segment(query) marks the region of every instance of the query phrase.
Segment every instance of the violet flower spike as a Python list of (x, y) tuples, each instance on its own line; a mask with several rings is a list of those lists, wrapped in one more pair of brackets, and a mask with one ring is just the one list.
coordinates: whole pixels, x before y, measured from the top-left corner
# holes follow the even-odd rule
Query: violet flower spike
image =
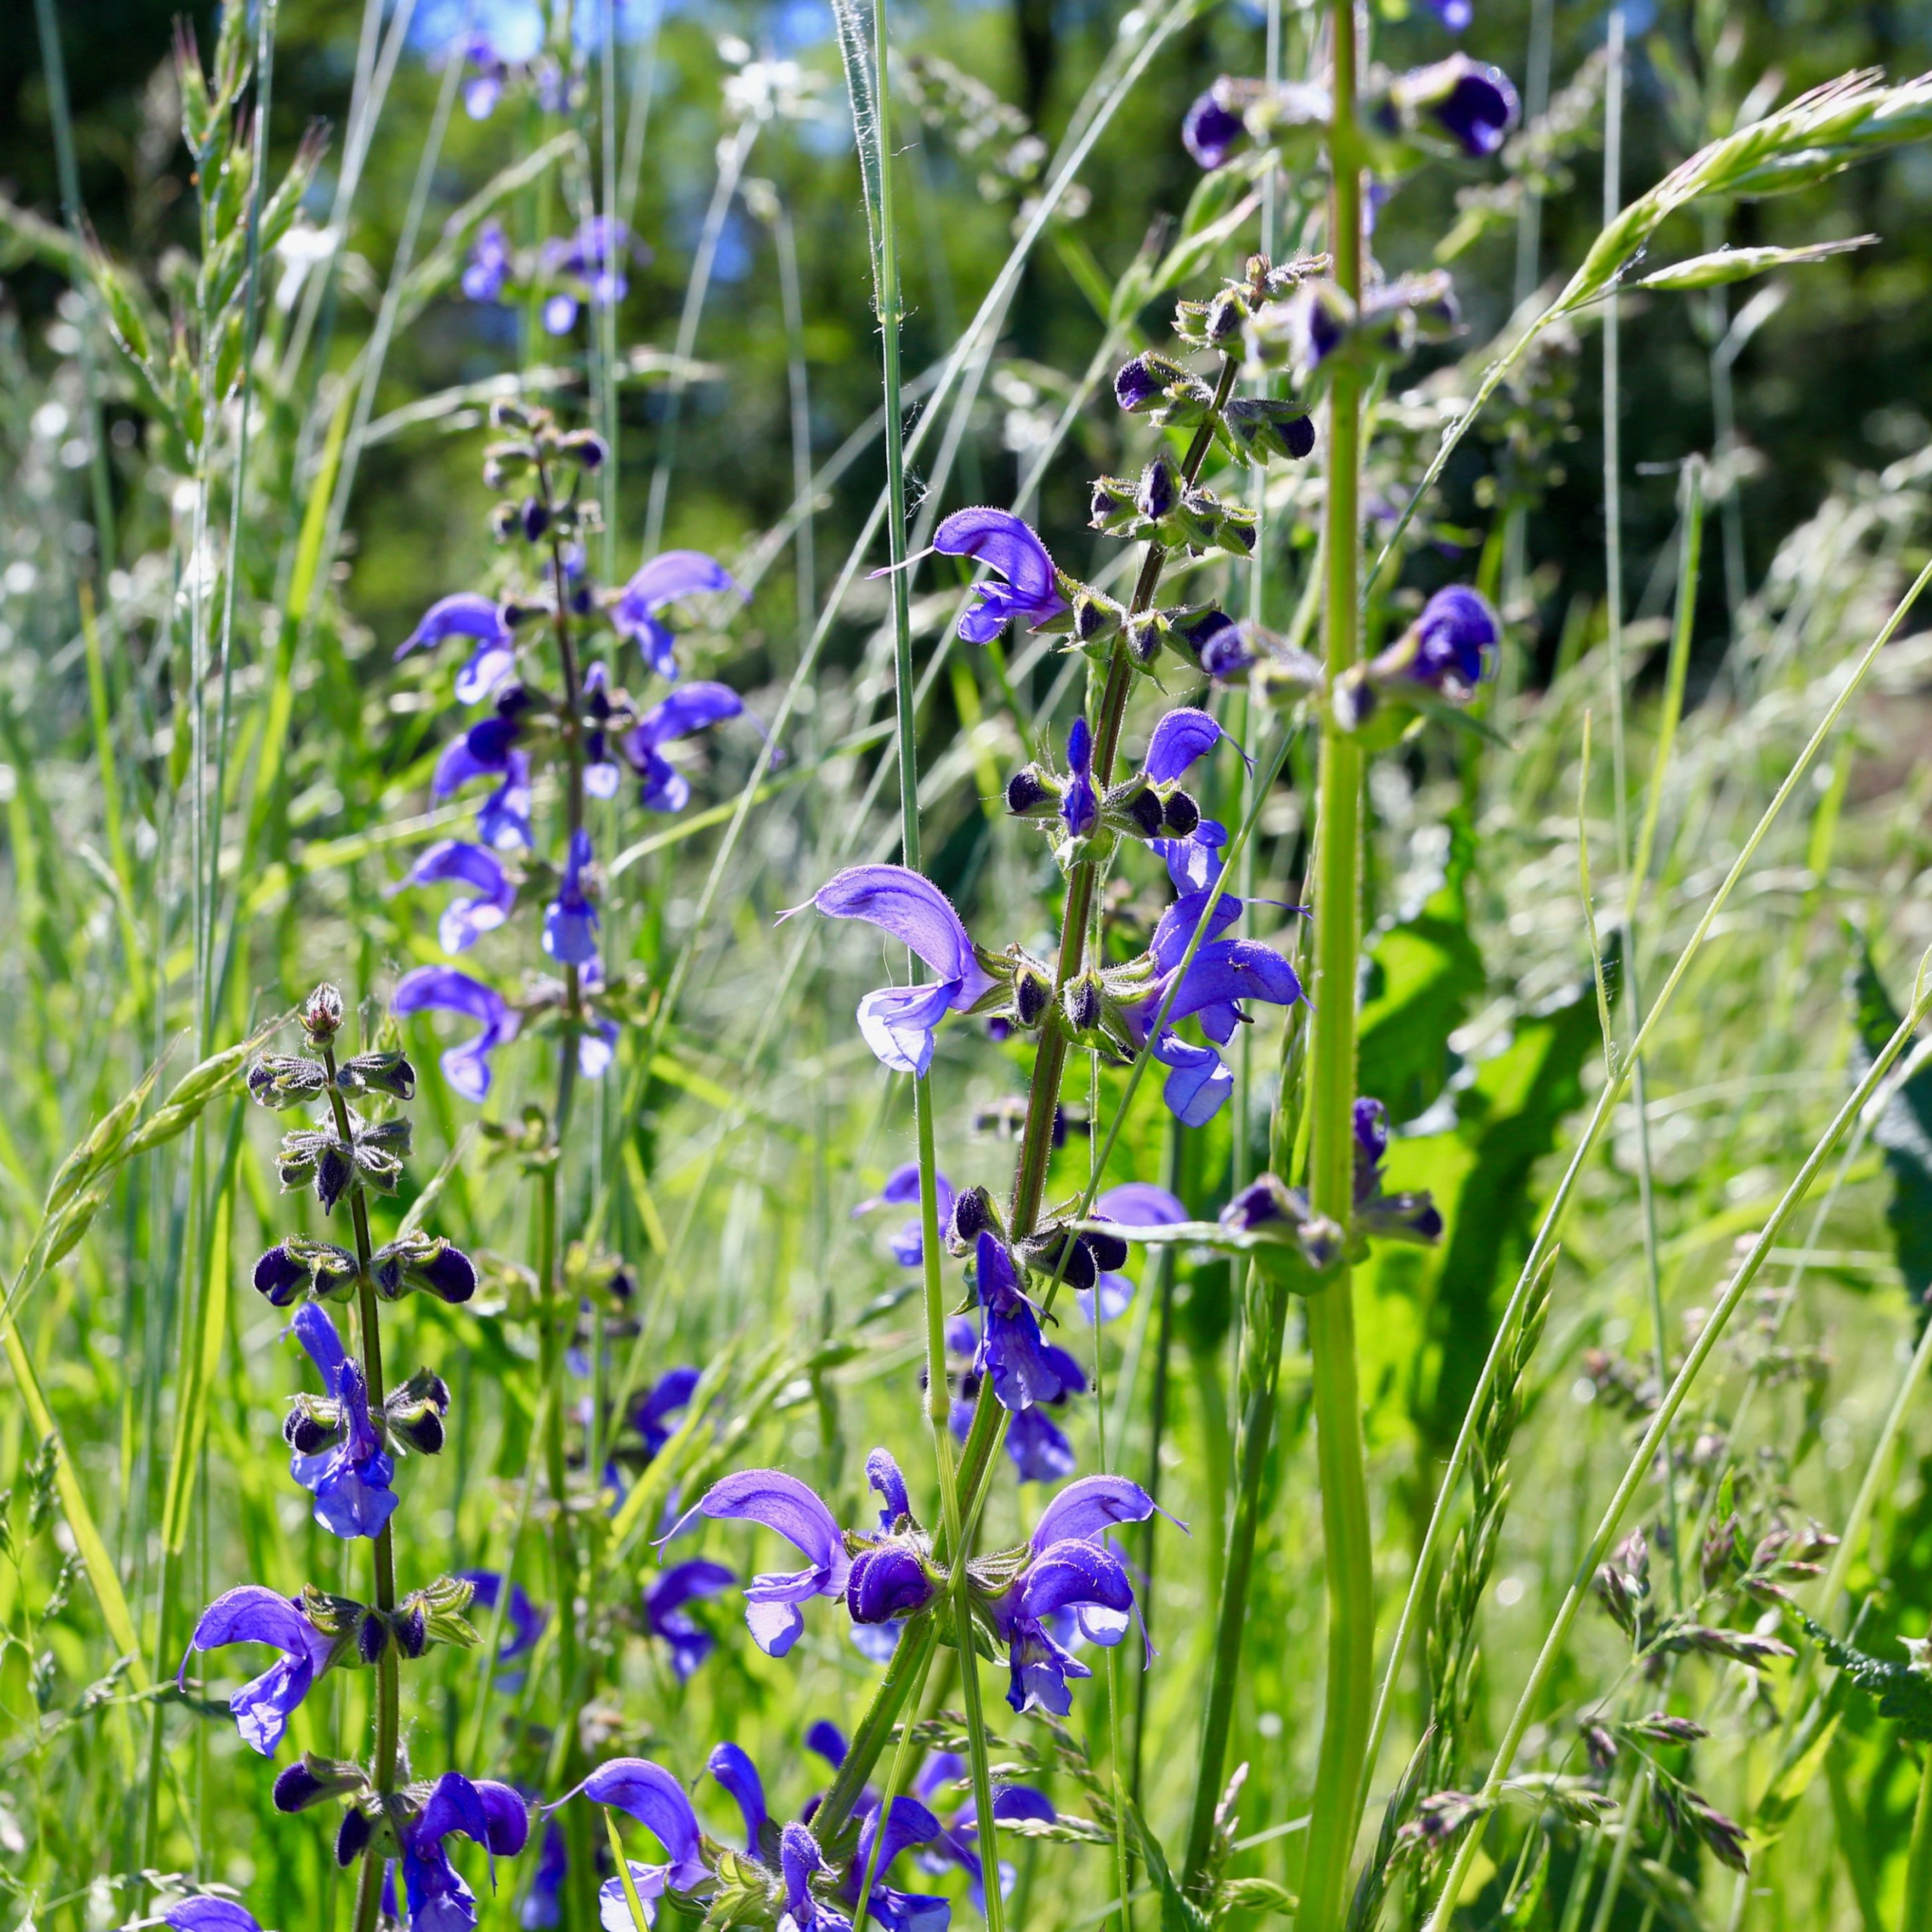
[(493, 1890), (495, 1856), (513, 1856), (522, 1850), (528, 1834), (529, 1814), (525, 1800), (509, 1786), (490, 1780), (472, 1780), (451, 1770), (438, 1779), (420, 1813), (399, 1829), (405, 1897), (408, 1905), (410, 1932), (469, 1932), (478, 1922), (474, 1895), (451, 1863), (443, 1841), (453, 1835), (465, 1835), (485, 1847), (491, 1856)]
[[(918, 1161), (903, 1164), (888, 1177), (880, 1193), (858, 1204), (851, 1211), (853, 1219), (884, 1206), (910, 1204), (919, 1201), (920, 1170)], [(891, 1237), (888, 1245), (895, 1260), (903, 1266), (917, 1269), (923, 1263), (923, 1238), (921, 1223), (916, 1215)], [(937, 1171), (934, 1177), (938, 1223), (943, 1231), (951, 1216), (956, 1192), (945, 1174)]]
[(291, 1475), (314, 1495), (314, 1521), (343, 1539), (377, 1537), (393, 1514), (398, 1501), (390, 1487), (394, 1475), (394, 1460), (386, 1454), (371, 1414), (365, 1374), (359, 1363), (347, 1355), (334, 1323), (324, 1308), (312, 1300), (297, 1309), (290, 1326), (321, 1376), (326, 1393), (339, 1412), (339, 1439), (333, 1446), (314, 1454), (291, 1453)]
[(1030, 527), (1011, 512), (984, 506), (957, 510), (942, 521), (934, 533), (932, 548), (940, 554), (970, 558), (993, 570), (1004, 582), (983, 582), (976, 587), (976, 600), (959, 617), (957, 633), (965, 641), (982, 645), (992, 642), (1010, 622), (1023, 622), (1036, 630), (1070, 608), (1059, 591), (1057, 572), (1048, 552)]
[(804, 1629), (801, 1604), (816, 1596), (838, 1597), (844, 1593), (850, 1569), (841, 1531), (826, 1506), (807, 1484), (783, 1472), (768, 1469), (741, 1472), (720, 1480), (659, 1540), (660, 1549), (685, 1532), (697, 1518), (755, 1521), (786, 1538), (808, 1558), (808, 1567), (795, 1572), (759, 1574), (744, 1589), (746, 1623), (759, 1647), (774, 1657), (786, 1655)]
[(521, 1027), (521, 1016), (493, 989), (454, 968), (423, 967), (413, 970), (398, 983), (392, 1001), (392, 1010), (400, 1017), (429, 1010), (455, 1012), (479, 1022), (483, 1029), (473, 1038), (444, 1051), (438, 1062), (453, 1088), (465, 1098), (480, 1103), (488, 1095), (493, 1080), (490, 1057), (497, 1048), (514, 1039)]
[(628, 583), (612, 608), (613, 622), (620, 636), (638, 638), (648, 666), (668, 681), (675, 681), (680, 672), (675, 651), (675, 635), (661, 616), (666, 609), (688, 598), (739, 589), (724, 566), (706, 554), (690, 549), (666, 552), (645, 564)]
[(744, 706), (738, 694), (721, 684), (701, 681), (682, 687), (645, 712), (620, 742), (620, 750), (641, 780), (640, 802), (647, 809), (660, 811), (680, 811), (690, 802), (689, 780), (660, 754), (659, 746), (743, 713)]
[(991, 989), (995, 982), (979, 965), (972, 941), (955, 909), (937, 887), (918, 873), (894, 864), (848, 867), (821, 888), (810, 903), (827, 917), (862, 919), (902, 941), (937, 974), (937, 984), (878, 989), (863, 998), (856, 1012), (861, 1035), (881, 1063), (892, 1070), (924, 1075), (931, 1063), (936, 1028), (947, 1011), (965, 1011)]
[(334, 1641), (317, 1630), (301, 1613), (298, 1602), (260, 1586), (247, 1585), (228, 1590), (206, 1607), (198, 1620), (177, 1675), (177, 1687), (185, 1690), (188, 1656), (238, 1643), (259, 1643), (280, 1651), (280, 1659), (232, 1694), (229, 1703), (243, 1741), (263, 1756), (272, 1756), (285, 1733), (288, 1718), (331, 1662)]
[[(548, 1814), (580, 1794), (598, 1804), (616, 1807), (647, 1828), (660, 1841), (667, 1855), (664, 1863), (654, 1866), (627, 1860), (639, 1900), (654, 1916), (654, 1901), (669, 1890), (691, 1891), (711, 1875), (702, 1854), (702, 1836), (694, 1807), (681, 1783), (652, 1761), (634, 1757), (608, 1760), (565, 1797), (543, 1808)], [(614, 1876), (600, 1888), (600, 1921), (607, 1932), (634, 1932), (622, 1881)]]
[(588, 832), (580, 826), (571, 835), (557, 896), (546, 908), (542, 942), (545, 952), (562, 964), (579, 967), (595, 966), (598, 958), (595, 933), (600, 915), (583, 890), (583, 873), (592, 860), (592, 848)]
[(469, 949), (482, 935), (503, 925), (514, 906), (517, 889), (494, 852), (484, 846), (447, 838), (426, 848), (395, 889), (454, 882), (475, 888), (473, 896), (454, 899), (441, 914), (438, 925), (438, 942), (447, 953), (457, 954)]
[(681, 1683), (688, 1681), (715, 1647), (715, 1638), (693, 1620), (684, 1607), (690, 1601), (714, 1596), (737, 1585), (737, 1574), (722, 1564), (695, 1558), (672, 1567), (645, 1589), (643, 1597), (646, 1627), (668, 1645), (672, 1671)]

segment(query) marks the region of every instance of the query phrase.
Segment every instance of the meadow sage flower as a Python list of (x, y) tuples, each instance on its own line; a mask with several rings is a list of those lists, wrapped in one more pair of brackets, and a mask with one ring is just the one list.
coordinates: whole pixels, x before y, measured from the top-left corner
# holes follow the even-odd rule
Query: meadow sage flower
[(514, 906), (517, 888), (494, 851), (485, 846), (448, 838), (430, 847), (420, 855), (396, 889), (455, 882), (473, 888), (472, 895), (453, 900), (441, 916), (438, 938), (445, 952), (455, 955), (469, 949), (481, 936), (503, 925)]
[(1005, 1243), (989, 1230), (977, 1236), (975, 1258), (975, 1286), (982, 1312), (981, 1337), (974, 1362), (976, 1371), (991, 1378), (995, 1398), (1014, 1414), (1060, 1396), (1063, 1386), (1060, 1371), (1042, 1338), (1036, 1309), (1022, 1289), (1012, 1256)]
[(810, 903), (827, 917), (863, 920), (903, 942), (938, 976), (937, 984), (879, 989), (864, 996), (856, 1011), (860, 1032), (876, 1057), (891, 1070), (924, 1075), (931, 1064), (936, 1027), (947, 1011), (965, 1011), (992, 989), (995, 982), (980, 964), (973, 942), (946, 895), (924, 876), (897, 865), (865, 865), (842, 870), (816, 894)]
[(177, 1685), (185, 1690), (187, 1656), (238, 1643), (264, 1644), (281, 1651), (281, 1657), (266, 1670), (240, 1687), (230, 1698), (229, 1705), (243, 1741), (264, 1756), (272, 1756), (285, 1735), (289, 1715), (302, 1703), (317, 1678), (328, 1667), (334, 1654), (335, 1639), (316, 1629), (300, 1610), (300, 1600), (287, 1598), (260, 1586), (246, 1585), (229, 1590), (208, 1606), (198, 1620), (177, 1677)]
[(669, 1441), (678, 1426), (671, 1420), (687, 1407), (702, 1377), (696, 1367), (682, 1366), (668, 1371), (648, 1391), (633, 1400), (629, 1413), (629, 1422), (643, 1438), (647, 1462), (654, 1459)]
[[(918, 1863), (937, 1875), (955, 1865), (967, 1874), (975, 1908), (985, 1911), (985, 1873), (979, 1847), (977, 1811), (970, 1802), (956, 1810), (950, 1822), (918, 1855)], [(1001, 1783), (995, 1788), (992, 1809), (996, 1822), (1055, 1823), (1058, 1815), (1050, 1799), (1037, 1788), (1020, 1783)], [(969, 1774), (966, 1759), (956, 1752), (934, 1752), (913, 1782), (915, 1795), (930, 1804), (945, 1787), (964, 1783)], [(1002, 1860), (999, 1874), (1001, 1896), (1010, 1894), (1017, 1875), (1014, 1866)]]
[(661, 755), (659, 746), (743, 713), (744, 706), (738, 694), (721, 684), (701, 681), (680, 688), (645, 712), (620, 742), (623, 755), (641, 780), (639, 801), (646, 809), (666, 812), (681, 811), (691, 798), (689, 780)]
[(474, 1895), (451, 1863), (444, 1843), (451, 1835), (463, 1835), (485, 1846), (491, 1856), (493, 1890), (495, 1857), (518, 1854), (527, 1841), (530, 1817), (525, 1800), (509, 1786), (490, 1780), (472, 1780), (454, 1770), (438, 1778), (419, 1813), (398, 1828), (410, 1932), (467, 1932), (478, 1923)]
[(466, 1099), (479, 1103), (488, 1096), (493, 1078), (490, 1057), (497, 1048), (516, 1038), (521, 1017), (493, 988), (454, 968), (426, 966), (413, 970), (398, 983), (391, 1005), (398, 1017), (426, 1011), (451, 1011), (479, 1022), (482, 1030), (472, 1039), (445, 1051), (438, 1061), (453, 1088)]
[[(370, 1411), (367, 1383), (361, 1364), (347, 1355), (335, 1326), (321, 1306), (311, 1300), (297, 1310), (291, 1327), (319, 1371), (335, 1417), (333, 1435), (291, 1436), (291, 1474), (315, 1497), (314, 1519), (336, 1535), (346, 1539), (377, 1536), (393, 1514), (398, 1502), (390, 1487), (395, 1470)], [(291, 1415), (291, 1425), (305, 1412), (299, 1409)]]
[(804, 1628), (800, 1604), (818, 1596), (838, 1598), (844, 1594), (851, 1565), (841, 1528), (825, 1503), (806, 1484), (782, 1471), (763, 1469), (743, 1472), (721, 1478), (659, 1540), (660, 1549), (685, 1532), (696, 1518), (754, 1521), (786, 1538), (808, 1558), (807, 1567), (793, 1573), (762, 1573), (744, 1588), (746, 1623), (759, 1647), (774, 1657), (786, 1655)]
[(611, 617), (620, 636), (637, 638), (648, 667), (670, 682), (680, 675), (675, 651), (675, 635), (662, 616), (669, 608), (691, 598), (737, 589), (735, 582), (721, 564), (707, 555), (691, 549), (666, 552), (645, 564), (627, 583), (611, 608)]
[[(917, 1204), (920, 1198), (920, 1166), (915, 1161), (902, 1164), (889, 1175), (879, 1194), (860, 1202), (850, 1211), (854, 1219), (882, 1207)], [(906, 1222), (890, 1239), (888, 1245), (895, 1260), (907, 1268), (918, 1268), (923, 1262), (923, 1235), (921, 1221), (916, 1216)], [(950, 1217), (955, 1193), (952, 1184), (943, 1172), (935, 1172), (934, 1183), (939, 1223), (943, 1230)]]
[(940, 1821), (924, 1804), (910, 1796), (894, 1798), (888, 1810), (875, 1803), (862, 1826), (857, 1847), (841, 1886), (841, 1902), (857, 1909), (866, 1873), (873, 1873), (873, 1884), (867, 1900), (867, 1919), (893, 1932), (944, 1932), (950, 1923), (951, 1903), (942, 1897), (900, 1891), (885, 1882), (897, 1859), (914, 1847), (931, 1844), (941, 1837)]
[(1063, 1718), (1071, 1708), (1070, 1681), (1093, 1674), (1051, 1633), (1049, 1623), (1069, 1612), (1081, 1636), (1106, 1647), (1118, 1643), (1129, 1629), (1135, 1607), (1131, 1580), (1125, 1566), (1105, 1545), (1105, 1534), (1112, 1524), (1146, 1521), (1158, 1508), (1145, 1491), (1124, 1478), (1094, 1475), (1072, 1483), (1047, 1505), (1028, 1544), (1032, 1559), (1025, 1571), (992, 1606), (992, 1618), (1009, 1649), (1009, 1703), (1017, 1712), (1037, 1707)]
[(236, 1901), (201, 1894), (178, 1901), (162, 1912), (158, 1921), (180, 1932), (263, 1932), (254, 1915)]
[(1023, 521), (1011, 512), (983, 506), (958, 510), (943, 520), (934, 533), (932, 549), (943, 555), (967, 558), (993, 569), (1004, 582), (983, 582), (976, 587), (976, 600), (960, 617), (956, 629), (961, 640), (983, 645), (994, 640), (1010, 622), (1022, 622), (1035, 629), (1050, 623), (1070, 608), (1060, 592), (1058, 572), (1040, 539)]
[(595, 934), (600, 916), (584, 891), (583, 875), (594, 857), (589, 833), (580, 826), (571, 835), (557, 895), (546, 908), (542, 940), (544, 952), (562, 964), (581, 967), (595, 964), (598, 958)]
[(675, 1565), (645, 1588), (644, 1611), (646, 1628), (667, 1644), (672, 1671), (681, 1682), (688, 1681), (715, 1647), (715, 1638), (693, 1620), (684, 1606), (691, 1601), (712, 1596), (735, 1586), (738, 1580), (734, 1571), (716, 1563), (697, 1558)]
[[(667, 1771), (648, 1759), (621, 1758), (607, 1761), (565, 1796), (544, 1809), (549, 1813), (578, 1795), (624, 1811), (657, 1837), (667, 1857), (657, 1866), (626, 1860), (633, 1884), (648, 1912), (654, 1914), (654, 1902), (668, 1891), (689, 1893), (710, 1878), (710, 1868), (703, 1859), (702, 1835), (694, 1808), (681, 1784)], [(613, 1876), (599, 1890), (600, 1919), (607, 1932), (634, 1932), (621, 1879)]]
[(457, 694), (462, 703), (481, 702), (512, 668), (515, 658), (515, 637), (500, 607), (494, 600), (476, 592), (460, 592), (444, 597), (430, 607), (414, 630), (392, 654), (398, 661), (419, 648), (433, 648), (454, 635), (469, 638), (475, 647), (457, 681)]
[(460, 285), (468, 300), (483, 305), (499, 303), (512, 263), (511, 249), (502, 223), (492, 217), (478, 227)]

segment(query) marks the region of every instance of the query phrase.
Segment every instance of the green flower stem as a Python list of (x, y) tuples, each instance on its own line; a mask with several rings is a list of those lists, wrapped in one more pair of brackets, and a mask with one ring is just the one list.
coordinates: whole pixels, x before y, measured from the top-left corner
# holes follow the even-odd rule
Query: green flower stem
[[(362, 1365), (371, 1415), (382, 1414), (386, 1392), (381, 1349), (378, 1302), (374, 1284), (373, 1247), (364, 1192), (358, 1182), (349, 1189), (349, 1201), (358, 1264), (358, 1316)], [(398, 1787), (399, 1668), (396, 1645), (386, 1642), (375, 1666), (377, 1679), (374, 1772), (376, 1791), (385, 1797)], [(383, 1876), (389, 1850), (380, 1833), (370, 1839), (359, 1873), (354, 1921), (355, 1932), (371, 1932), (379, 1914)], [(386, 1522), (373, 1540), (376, 1608), (392, 1612), (396, 1603), (392, 1533)], [(333, 1048), (325, 1041), (320, 1043), (337, 1134), (346, 1150), (352, 1137), (346, 1104), (336, 1082), (337, 1066)]]
[(1183, 1883), (1187, 1887), (1199, 1883), (1209, 1859), (1238, 1675), (1241, 1643), (1246, 1629), (1248, 1586), (1258, 1525), (1263, 1469), (1272, 1431), (1288, 1294), (1285, 1286), (1250, 1263), (1245, 1295), (1250, 1318), (1243, 1325), (1238, 1374), (1243, 1399), (1236, 1453), (1238, 1479), (1233, 1515), (1229, 1523), (1206, 1712), (1186, 1844)]
[[(1357, 1377), (1352, 1280), (1346, 1267), (1309, 1300), (1309, 1325), (1327, 1576), (1328, 1647), (1324, 1717), (1298, 1923), (1301, 1932), (1331, 1932), (1341, 1924), (1373, 1696), (1374, 1615), (1371, 1546)], [(1353, 740), (1331, 729), (1322, 735), (1318, 778), (1319, 863), (1315, 907), (1309, 1096), (1311, 1118), (1310, 1199), (1313, 1211), (1346, 1227), (1352, 1207), (1356, 1038), (1355, 984), (1360, 941), (1362, 755)], [(1325, 663), (1331, 685), (1359, 657), (1359, 473), (1361, 452), (1359, 377), (1345, 365), (1331, 377), (1325, 534)], [(1349, 297), (1360, 299), (1361, 182), (1354, 118), (1357, 55), (1353, 0), (1337, 0), (1333, 8), (1334, 119), (1329, 140), (1333, 183), (1330, 237), (1337, 280)]]

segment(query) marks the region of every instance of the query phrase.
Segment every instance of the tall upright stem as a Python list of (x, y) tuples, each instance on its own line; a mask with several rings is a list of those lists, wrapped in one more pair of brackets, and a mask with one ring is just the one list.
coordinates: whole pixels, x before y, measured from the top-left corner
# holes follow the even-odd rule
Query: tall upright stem
[[(373, 1274), (373, 1247), (365, 1197), (360, 1185), (351, 1186), (349, 1201), (358, 1264), (358, 1316), (361, 1364), (371, 1417), (383, 1413), (386, 1392), (377, 1299)], [(398, 1787), (399, 1669), (397, 1647), (386, 1641), (377, 1659), (374, 1768), (377, 1792), (384, 1796)], [(354, 1924), (355, 1932), (371, 1932), (378, 1918), (387, 1847), (380, 1836), (371, 1839), (359, 1873)], [(385, 1613), (393, 1611), (396, 1602), (392, 1533), (386, 1522), (373, 1541), (375, 1607)], [(329, 1082), (328, 1091), (338, 1138), (346, 1149), (352, 1139), (346, 1103), (336, 1082), (337, 1065), (332, 1046), (324, 1041), (321, 1050)]]
[[(1371, 1547), (1357, 1374), (1352, 1279), (1346, 1266), (1309, 1300), (1309, 1333), (1327, 1576), (1327, 1651), (1324, 1715), (1298, 1925), (1301, 1932), (1331, 1932), (1341, 1924), (1373, 1694), (1374, 1619)], [(1352, 1209), (1356, 1040), (1355, 986), (1360, 942), (1362, 755), (1356, 742), (1332, 729), (1322, 734), (1318, 776), (1319, 864), (1315, 908), (1309, 1100), (1311, 1110), (1310, 1200), (1313, 1211), (1346, 1227)], [(1331, 685), (1359, 657), (1360, 387), (1356, 371), (1343, 365), (1331, 379), (1326, 498), (1324, 655)], [(1361, 291), (1361, 183), (1355, 112), (1358, 49), (1353, 0), (1334, 0), (1334, 118), (1329, 143), (1332, 181), (1330, 238), (1337, 282), (1358, 301)]]

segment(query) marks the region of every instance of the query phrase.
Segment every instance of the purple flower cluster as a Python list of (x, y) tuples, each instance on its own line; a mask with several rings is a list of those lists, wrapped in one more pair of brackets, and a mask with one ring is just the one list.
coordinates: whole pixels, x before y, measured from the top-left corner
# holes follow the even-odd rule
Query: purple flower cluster
[[(697, 601), (734, 593), (737, 586), (721, 563), (695, 550), (669, 551), (646, 562), (624, 586), (606, 595), (589, 578), (583, 540), (593, 506), (579, 496), (579, 478), (605, 460), (601, 441), (587, 432), (562, 432), (542, 411), (499, 405), (492, 419), (506, 435), (486, 458), (485, 477), (503, 494), (495, 521), (500, 537), (534, 546), (540, 582), (526, 598), (457, 592), (436, 601), (395, 652), (398, 660), (460, 639), (469, 647), (453, 687), (458, 702), (481, 713), (444, 748), (434, 767), (431, 795), (441, 805), (481, 784), (473, 838), (443, 838), (423, 852), (396, 889), (459, 888), (441, 914), (438, 935), (445, 954), (463, 955), (512, 922), (528, 896), (543, 952), (564, 979), (537, 978), (515, 999), (474, 973), (447, 965), (420, 965), (399, 981), (393, 1004), (399, 1016), (441, 1011), (469, 1019), (480, 1030), (441, 1056), (444, 1075), (464, 1098), (481, 1103), (491, 1091), (494, 1054), (537, 1017), (559, 1014), (583, 1078), (601, 1077), (619, 1038), (602, 954), (601, 875), (586, 814), (586, 800), (614, 798), (628, 767), (645, 810), (676, 812), (690, 801), (690, 780), (669, 753), (676, 742), (745, 714), (742, 699), (722, 683), (680, 681), (675, 620)], [(577, 277), (592, 302), (619, 300), (635, 245), (619, 224), (591, 222), (555, 255), (552, 269)], [(580, 654), (600, 628), (620, 645), (637, 642), (644, 670), (675, 687), (649, 706), (632, 699), (603, 660), (580, 663)], [(538, 777), (554, 774), (567, 811), (556, 862), (540, 858), (533, 814)], [(481, 286), (501, 286), (481, 260), (472, 263)]]

